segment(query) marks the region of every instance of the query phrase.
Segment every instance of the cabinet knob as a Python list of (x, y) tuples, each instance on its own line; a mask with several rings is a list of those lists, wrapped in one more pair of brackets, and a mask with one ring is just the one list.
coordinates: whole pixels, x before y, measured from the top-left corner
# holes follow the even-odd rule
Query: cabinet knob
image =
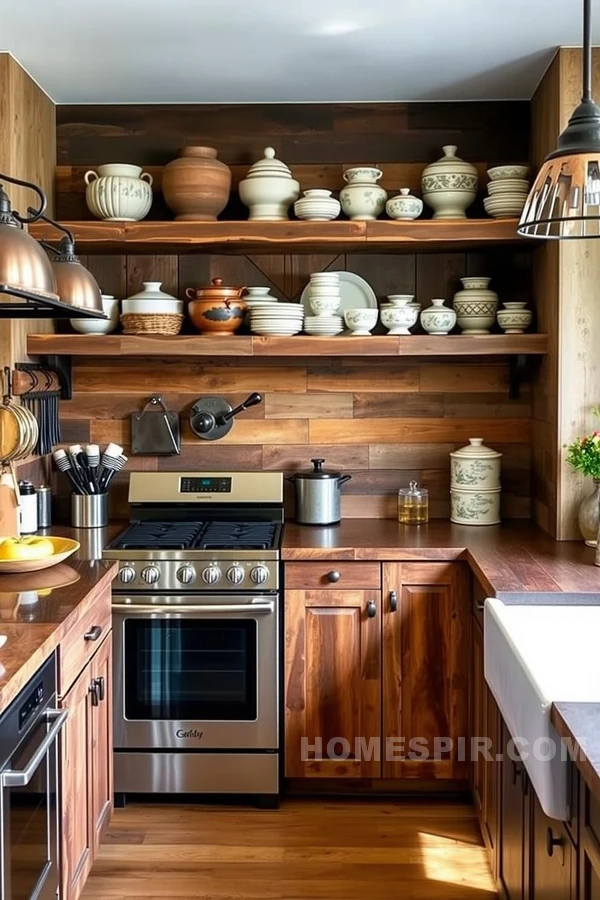
[(97, 707), (100, 701), (99, 698), (99, 693), (98, 686), (95, 679), (93, 679), (90, 686), (89, 691), (91, 695), (91, 700), (92, 706)]
[(94, 683), (96, 686), (99, 701), (104, 701), (105, 697), (105, 677), (101, 676), (94, 679)]
[(84, 634), (84, 640), (94, 642), (98, 640), (101, 636), (102, 632), (102, 626), (94, 625), (89, 631)]
[(398, 599), (396, 591), (391, 591), (389, 596), (390, 604), (390, 612), (396, 612), (398, 609)]
[(327, 578), (329, 582), (334, 583), (338, 582), (341, 578), (341, 573), (338, 571), (334, 570), (327, 573)]
[(367, 602), (367, 614), (369, 618), (374, 618), (376, 615), (377, 608), (375, 602), (371, 600)]
[(563, 840), (560, 836), (559, 838), (554, 837), (552, 829), (549, 826), (546, 833), (546, 850), (548, 857), (552, 857), (554, 853), (554, 847), (561, 847), (563, 844)]

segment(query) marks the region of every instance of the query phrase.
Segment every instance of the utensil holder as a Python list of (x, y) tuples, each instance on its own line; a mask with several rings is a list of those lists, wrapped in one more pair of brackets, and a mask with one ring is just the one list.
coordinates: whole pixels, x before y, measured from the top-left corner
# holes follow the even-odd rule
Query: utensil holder
[(74, 528), (99, 528), (108, 525), (108, 493), (100, 494), (82, 495), (73, 493), (71, 496), (71, 523)]

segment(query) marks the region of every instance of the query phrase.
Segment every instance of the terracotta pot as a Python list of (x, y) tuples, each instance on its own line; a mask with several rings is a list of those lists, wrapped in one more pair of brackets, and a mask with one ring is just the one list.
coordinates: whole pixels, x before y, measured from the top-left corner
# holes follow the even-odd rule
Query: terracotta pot
[(166, 203), (175, 214), (176, 221), (214, 221), (226, 206), (229, 197), (231, 184), (231, 169), (217, 159), (217, 151), (212, 147), (190, 146), (182, 149), (179, 158), (167, 164), (164, 169), (162, 180), (162, 190)]
[(188, 309), (190, 318), (194, 326), (202, 333), (209, 333), (216, 336), (232, 334), (242, 325), (247, 308), (245, 302), (237, 299), (227, 299), (221, 300), (216, 299), (193, 300), (189, 305)]

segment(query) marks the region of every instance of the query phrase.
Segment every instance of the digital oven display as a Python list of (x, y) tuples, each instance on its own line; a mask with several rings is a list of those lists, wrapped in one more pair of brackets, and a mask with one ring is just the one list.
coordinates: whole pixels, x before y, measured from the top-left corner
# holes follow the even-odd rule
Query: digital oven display
[(180, 493), (191, 493), (195, 494), (202, 493), (231, 493), (232, 478), (228, 477), (182, 477), (180, 480)]

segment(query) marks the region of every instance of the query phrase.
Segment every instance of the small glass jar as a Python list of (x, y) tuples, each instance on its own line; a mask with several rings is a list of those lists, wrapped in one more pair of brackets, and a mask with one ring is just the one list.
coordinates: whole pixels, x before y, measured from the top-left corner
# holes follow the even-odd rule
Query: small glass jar
[(413, 481), (408, 488), (400, 488), (398, 492), (398, 522), (407, 525), (418, 525), (427, 523), (429, 520), (429, 494), (427, 489), (419, 487), (417, 482)]

